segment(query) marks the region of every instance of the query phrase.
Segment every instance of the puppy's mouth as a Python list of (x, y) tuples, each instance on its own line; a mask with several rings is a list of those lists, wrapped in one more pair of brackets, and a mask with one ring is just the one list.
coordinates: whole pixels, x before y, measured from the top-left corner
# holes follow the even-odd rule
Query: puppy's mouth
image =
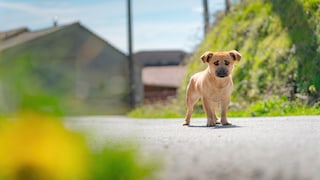
[(215, 73), (217, 77), (222, 78), (227, 77), (229, 74), (227, 70), (222, 68), (220, 69), (218, 69)]

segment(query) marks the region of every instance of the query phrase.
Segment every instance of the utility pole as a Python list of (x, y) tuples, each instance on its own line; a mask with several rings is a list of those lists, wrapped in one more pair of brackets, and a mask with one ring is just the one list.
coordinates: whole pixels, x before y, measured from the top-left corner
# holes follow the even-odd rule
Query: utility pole
[(203, 4), (204, 20), (204, 37), (205, 37), (209, 30), (209, 19), (208, 4), (208, 0), (203, 0)]
[(131, 0), (127, 0), (127, 19), (128, 27), (127, 25), (128, 31), (128, 52), (129, 70), (129, 102), (131, 107), (133, 108), (135, 105), (135, 94), (134, 71), (134, 66), (132, 52), (132, 24), (131, 7)]
[(225, 4), (226, 8), (225, 10), (225, 14), (229, 13), (231, 5), (230, 0), (225, 0)]

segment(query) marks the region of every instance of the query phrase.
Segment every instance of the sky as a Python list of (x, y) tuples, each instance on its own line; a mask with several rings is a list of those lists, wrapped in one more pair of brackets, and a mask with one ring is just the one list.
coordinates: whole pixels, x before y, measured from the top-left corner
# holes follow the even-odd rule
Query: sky
[[(69, 23), (79, 22), (93, 32), (126, 54), (128, 48), (127, 39), (127, 0), (0, 0), (0, 31), (5, 31), (21, 27), (27, 27), (31, 30), (37, 30), (52, 27), (54, 18), (58, 20), (58, 25), (71, 24)], [(203, 38), (203, 11), (202, 0), (131, 0), (132, 8), (133, 46), (133, 52), (145, 50), (183, 50), (189, 52), (193, 52)], [(224, 10), (224, 0), (208, 0), (210, 14), (214, 14), (218, 10)]]

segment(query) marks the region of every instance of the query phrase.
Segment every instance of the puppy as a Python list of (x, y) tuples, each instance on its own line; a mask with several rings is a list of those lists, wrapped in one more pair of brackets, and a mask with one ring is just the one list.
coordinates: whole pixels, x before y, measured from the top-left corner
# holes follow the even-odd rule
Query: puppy
[[(183, 125), (189, 125), (191, 116), (193, 111), (193, 108), (197, 101), (201, 98), (204, 110), (206, 114), (207, 120), (207, 126), (214, 126), (221, 123), (224, 125), (231, 125), (231, 122), (228, 121), (226, 116), (228, 108), (230, 101), (230, 96), (232, 92), (233, 87), (233, 83), (231, 73), (233, 69), (235, 62), (241, 60), (241, 54), (235, 50), (224, 52), (213, 52), (207, 51), (201, 56), (201, 60), (208, 65), (207, 69), (201, 72), (195, 74), (190, 78), (189, 83), (187, 87), (186, 97), (186, 101), (187, 111), (185, 121)], [(221, 121), (217, 118), (216, 111), (219, 104), (221, 107)]]

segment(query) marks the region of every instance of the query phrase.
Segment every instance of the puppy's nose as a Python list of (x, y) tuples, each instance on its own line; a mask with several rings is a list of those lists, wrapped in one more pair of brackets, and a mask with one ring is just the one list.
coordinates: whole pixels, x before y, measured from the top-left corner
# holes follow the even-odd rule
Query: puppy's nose
[(223, 78), (224, 77), (228, 76), (228, 70), (224, 68), (220, 68), (216, 70), (216, 76)]

